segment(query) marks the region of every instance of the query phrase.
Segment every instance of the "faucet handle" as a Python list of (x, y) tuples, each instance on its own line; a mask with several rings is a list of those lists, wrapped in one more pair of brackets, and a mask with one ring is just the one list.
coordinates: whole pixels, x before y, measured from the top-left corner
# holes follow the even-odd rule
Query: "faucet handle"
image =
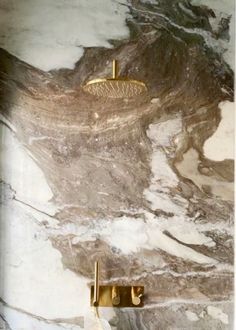
[(116, 306), (120, 304), (120, 298), (119, 287), (115, 286), (113, 286), (112, 289), (112, 304)]
[(138, 306), (141, 302), (141, 298), (143, 295), (142, 288), (140, 287), (132, 286), (131, 289), (131, 294), (132, 304), (136, 306)]

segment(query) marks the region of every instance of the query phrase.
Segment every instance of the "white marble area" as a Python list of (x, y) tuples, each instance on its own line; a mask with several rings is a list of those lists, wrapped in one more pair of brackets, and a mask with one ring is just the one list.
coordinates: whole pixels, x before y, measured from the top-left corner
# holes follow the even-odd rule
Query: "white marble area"
[(222, 161), (226, 159), (234, 159), (234, 152), (235, 148), (234, 139), (235, 114), (235, 102), (224, 101), (219, 104), (219, 109), (221, 112), (221, 120), (217, 129), (214, 133), (209, 139), (205, 141), (204, 146), (204, 153), (206, 157), (212, 160), (217, 161)]
[[(84, 329), (82, 327), (67, 323), (63, 322), (57, 323), (59, 322), (50, 321), (40, 318), (34, 317), (21, 311), (5, 306), (2, 304), (0, 304), (0, 308), (1, 314), (7, 322), (11, 329), (18, 330), (53, 330), (80, 330)], [(5, 329), (0, 327), (0, 329)]]
[[(42, 219), (56, 225), (56, 221), (52, 221), (50, 217), (41, 212), (47, 211), (47, 205), (48, 201), (51, 197), (51, 191), (42, 172), (36, 164), (14, 137), (8, 128), (1, 126), (2, 131), (1, 156), (1, 177), (4, 182), (11, 185), (12, 189), (16, 191), (15, 198), (20, 198), (24, 195), (23, 201), (13, 200), (8, 196), (5, 196), (5, 200), (1, 207), (1, 279), (0, 286), (2, 299), (10, 305), (16, 308), (20, 308), (30, 313), (47, 318), (82, 316), (89, 305), (79, 299), (79, 295), (86, 296), (88, 293), (87, 280), (77, 276), (70, 271), (63, 268), (61, 261), (61, 256), (59, 252), (53, 248), (41, 223)], [(45, 209), (40, 212), (34, 209), (38, 204), (45, 205)], [(35, 199), (29, 198), (33, 195)], [(30, 207), (24, 204), (30, 204)]]
[[(0, 46), (27, 63), (42, 70), (47, 71), (55, 69), (66, 68), (73, 69), (75, 64), (83, 54), (84, 47), (96, 47), (100, 46), (111, 48), (110, 39), (121, 39), (129, 37), (129, 31), (125, 21), (128, 14), (128, 8), (116, 0), (97, 0), (93, 1), (81, 0), (71, 0), (66, 2), (63, 0), (0, 0)], [(121, 2), (126, 5), (126, 0)]]
[[(37, 209), (52, 215), (56, 212), (58, 206), (54, 205), (51, 201), (53, 194), (42, 171), (37, 164), (33, 157), (23, 145), (19, 143), (10, 129), (5, 125), (0, 125), (0, 139), (1, 143), (0, 154), (0, 177), (2, 180), (10, 185), (15, 194), (16, 199)], [(37, 190), (32, 191), (33, 187), (37, 187)]]
[[(50, 228), (57, 228), (58, 221), (51, 216), (47, 204), (51, 197), (51, 191), (41, 170), (25, 149), (6, 126), (1, 125), (1, 145), (0, 149), (1, 159), (1, 178), (10, 188), (3, 187), (1, 196), (0, 219), (0, 296), (7, 305), (1, 304), (0, 309), (1, 314), (13, 330), (39, 330), (43, 329), (52, 330), (61, 330), (68, 329), (72, 330), (87, 329), (91, 330), (92, 324), (95, 328), (99, 323), (89, 305), (89, 279), (77, 275), (63, 267), (60, 252), (53, 247), (49, 239), (50, 233)], [(82, 317), (86, 326), (81, 327), (66, 321), (76, 317)], [(105, 317), (109, 320), (113, 315), (112, 311), (101, 311), (101, 318)], [(103, 323), (110, 329), (109, 325), (104, 318)], [(35, 208), (43, 205), (46, 206), (42, 210)], [(34, 190), (35, 199), (30, 198)], [(55, 319), (65, 319), (59, 322)], [(22, 197), (22, 201), (17, 199)], [(54, 213), (56, 209), (54, 205)]]
[(215, 319), (219, 319), (222, 323), (227, 325), (228, 323), (229, 325), (229, 318), (227, 314), (223, 312), (220, 308), (214, 306), (210, 306), (210, 304), (207, 308), (207, 312), (211, 317)]

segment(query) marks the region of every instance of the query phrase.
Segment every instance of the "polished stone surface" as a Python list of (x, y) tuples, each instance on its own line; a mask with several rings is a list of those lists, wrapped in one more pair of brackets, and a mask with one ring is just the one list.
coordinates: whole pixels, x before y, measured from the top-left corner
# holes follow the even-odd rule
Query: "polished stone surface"
[[(174, 0), (170, 1), (138, 0), (127, 1), (97, 0), (93, 7), (90, 2), (72, 0), (69, 7), (62, 1), (0, 0), (0, 14), (1, 20), (0, 45), (1, 209), (0, 329), (24, 330), (97, 329), (100, 325), (89, 305), (90, 286), (93, 280), (94, 261), (99, 259), (101, 266), (101, 279), (104, 284), (140, 284), (145, 286), (145, 306), (141, 309), (100, 309), (102, 329), (123, 330), (178, 330), (233, 329), (233, 227), (234, 159), (233, 46), (233, 1)], [(148, 87), (148, 93), (133, 99), (114, 100), (95, 97), (85, 93), (81, 87), (88, 79), (110, 75), (111, 61), (115, 58), (120, 61), (120, 74), (145, 81)]]

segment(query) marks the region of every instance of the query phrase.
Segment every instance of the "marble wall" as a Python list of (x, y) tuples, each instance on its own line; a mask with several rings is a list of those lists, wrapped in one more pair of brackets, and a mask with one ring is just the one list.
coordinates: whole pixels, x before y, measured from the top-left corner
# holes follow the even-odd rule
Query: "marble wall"
[[(69, 0), (0, 0), (0, 116), (1, 142), (0, 146), (1, 204), (0, 263), (0, 329), (23, 330), (101, 329), (122, 330), (200, 330), (233, 329), (233, 210), (234, 106), (233, 99), (234, 73), (234, 0), (122, 0)], [(101, 321), (97, 320), (89, 305), (90, 287), (93, 281), (94, 260), (100, 260), (102, 282), (109, 284), (140, 284), (145, 286), (145, 306), (140, 309), (120, 309), (104, 308), (100, 310)], [(88, 79), (110, 75), (113, 58), (120, 61), (120, 74), (145, 81), (149, 92), (134, 99), (105, 99), (86, 94), (81, 87)]]

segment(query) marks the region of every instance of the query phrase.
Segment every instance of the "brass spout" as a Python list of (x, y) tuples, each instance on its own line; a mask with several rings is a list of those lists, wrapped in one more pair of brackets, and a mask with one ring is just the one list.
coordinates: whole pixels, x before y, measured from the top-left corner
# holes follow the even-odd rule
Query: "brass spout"
[(94, 295), (93, 304), (94, 306), (98, 306), (99, 302), (99, 264), (97, 260), (95, 263), (95, 271), (94, 288)]
[(118, 64), (117, 60), (113, 60), (112, 64), (113, 68), (113, 72), (111, 73), (113, 73), (112, 78), (115, 79), (118, 77)]

